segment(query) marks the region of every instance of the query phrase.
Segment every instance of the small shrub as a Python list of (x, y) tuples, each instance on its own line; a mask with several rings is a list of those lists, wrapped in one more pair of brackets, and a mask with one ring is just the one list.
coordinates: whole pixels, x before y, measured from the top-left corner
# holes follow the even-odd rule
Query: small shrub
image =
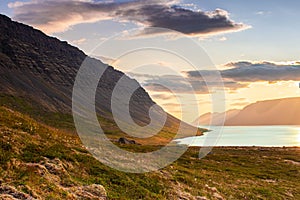
[(74, 161), (74, 158), (72, 156), (72, 151), (67, 147), (62, 144), (54, 144), (54, 145), (49, 147), (45, 149), (41, 153), (43, 156), (48, 158), (51, 159), (57, 158), (62, 159), (69, 161)]
[(23, 149), (23, 153), (21, 154), (20, 159), (26, 162), (31, 162), (36, 163), (40, 161), (41, 161), (42, 157), (40, 153), (41, 151), (41, 147), (35, 144), (29, 143), (31, 144), (29, 144)]

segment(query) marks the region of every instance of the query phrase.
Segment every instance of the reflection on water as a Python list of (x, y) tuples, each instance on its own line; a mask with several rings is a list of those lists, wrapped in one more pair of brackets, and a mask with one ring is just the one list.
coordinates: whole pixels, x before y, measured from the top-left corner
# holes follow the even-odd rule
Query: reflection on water
[(191, 146), (272, 146), (276, 147), (289, 146), (300, 146), (300, 126), (223, 126), (225, 127), (217, 126), (204, 127), (213, 131), (207, 133), (203, 136), (186, 138), (178, 140), (177, 141), (182, 144), (187, 144)]
[(298, 133), (297, 139), (298, 145), (299, 147), (300, 145), (300, 130), (299, 128)]

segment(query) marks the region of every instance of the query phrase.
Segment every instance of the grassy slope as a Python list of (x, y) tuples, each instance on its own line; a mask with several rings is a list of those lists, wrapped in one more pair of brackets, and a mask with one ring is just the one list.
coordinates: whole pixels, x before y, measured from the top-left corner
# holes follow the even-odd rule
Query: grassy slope
[[(205, 196), (212, 199), (219, 195), (229, 199), (300, 199), (300, 165), (300, 148), (214, 148), (213, 153), (201, 160), (197, 159), (198, 148), (192, 148), (181, 158), (170, 166), (157, 172), (142, 174), (128, 174), (117, 171), (103, 165), (88, 154), (76, 135), (37, 122), (28, 116), (4, 107), (0, 107), (0, 135), (1, 151), (0, 166), (1, 182), (18, 187), (26, 193), (35, 193), (44, 199), (64, 199), (68, 197), (67, 193), (50, 180), (38, 174), (27, 166), (26, 163), (38, 163), (46, 157), (50, 159), (59, 158), (63, 163), (68, 172), (68, 176), (61, 175), (59, 185), (65, 187), (83, 185), (89, 185), (94, 183), (103, 185), (106, 189), (110, 199), (174, 199), (178, 196), (186, 197), (191, 199), (195, 196)], [(135, 151), (149, 151), (156, 147), (150, 146), (129, 146), (122, 147)], [(15, 167), (17, 162), (19, 167)]]
[[(75, 129), (73, 121), (73, 118), (71, 114), (66, 114), (54, 112), (50, 112), (38, 103), (33, 100), (26, 97), (20, 97), (4, 94), (0, 94), (0, 106), (4, 106), (28, 115), (33, 118), (40, 122), (56, 128), (66, 130), (66, 131), (75, 133)], [(145, 139), (133, 138), (122, 132), (114, 122), (108, 119), (99, 116), (98, 118), (101, 126), (107, 136), (108, 137), (113, 140), (117, 140), (121, 137), (125, 137), (129, 139), (133, 139), (137, 142), (141, 144), (148, 145), (159, 145), (167, 143), (174, 137), (174, 132), (175, 134), (177, 130), (175, 126), (173, 129), (169, 128), (163, 129), (160, 133), (154, 136), (149, 139), (147, 138)], [(208, 129), (199, 129), (198, 135), (200, 135)]]
[[(0, 105), (21, 113), (25, 114), (34, 119), (39, 123), (46, 124), (54, 128), (61, 130), (65, 132), (76, 134), (73, 118), (71, 114), (67, 114), (55, 112), (51, 112), (33, 100), (23, 96), (16, 96), (4, 94), (0, 94)], [(158, 134), (150, 138), (144, 138), (146, 139), (138, 138), (133, 138), (121, 131), (115, 123), (109, 119), (98, 116), (99, 122), (107, 137), (116, 142), (119, 138), (124, 137), (130, 140), (134, 140), (138, 143), (144, 145), (154, 145), (156, 146), (165, 144), (170, 142), (177, 130), (164, 129)], [(200, 132), (208, 131), (205, 129), (199, 129), (199, 133)], [(156, 147), (157, 150), (160, 147)]]

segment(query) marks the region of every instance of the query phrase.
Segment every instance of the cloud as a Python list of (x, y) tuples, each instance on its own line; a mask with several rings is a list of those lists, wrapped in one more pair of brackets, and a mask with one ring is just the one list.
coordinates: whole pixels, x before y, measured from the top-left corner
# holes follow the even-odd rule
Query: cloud
[[(259, 62), (232, 62), (234, 63), (229, 63), (224, 66), (230, 69), (226, 69), (219, 71), (224, 81), (226, 87), (233, 89), (238, 89), (238, 87), (247, 87), (250, 83), (255, 82), (264, 82), (275, 83), (281, 81), (300, 81), (300, 62), (286, 63)], [(186, 72), (187, 76), (191, 79), (192, 78), (202, 80), (202, 75), (211, 79), (216, 75), (217, 71), (210, 71), (205, 70), (201, 71), (190, 71)], [(237, 84), (230, 85), (231, 82)]]
[(219, 38), (219, 41), (226, 41), (227, 39), (227, 38), (223, 36), (224, 37)]
[(82, 39), (74, 40), (70, 43), (72, 43), (78, 45), (82, 44), (86, 42), (86, 38), (80, 38)]
[[(186, 93), (192, 93), (194, 90), (191, 83), (190, 83), (188, 79), (186, 79), (183, 77), (175, 75), (164, 75), (160, 76), (150, 76), (141, 83), (143, 87), (151, 91), (161, 92), (165, 92)], [(202, 88), (201, 91), (206, 89)], [(199, 89), (201, 88), (196, 88)]]
[(161, 94), (157, 94), (151, 95), (152, 98), (157, 99), (170, 100), (176, 98), (174, 96), (164, 93), (159, 93)]
[(254, 14), (258, 15), (264, 15), (266, 13), (263, 11), (259, 11)]
[(269, 11), (259, 11), (254, 14), (259, 15), (268, 15), (272, 13)]
[[(228, 69), (220, 70), (221, 71), (210, 70), (192, 71), (182, 72), (182, 76), (166, 75), (160, 76), (136, 74), (131, 73), (132, 78), (141, 77), (145, 78), (140, 82), (147, 90), (161, 92), (168, 92), (172, 91), (176, 93), (182, 93), (187, 94), (191, 93), (206, 94), (210, 92), (208, 88), (223, 88), (232, 92), (242, 88), (247, 88), (252, 82), (264, 82), (275, 83), (281, 81), (300, 81), (300, 62), (286, 63), (256, 62), (235, 62), (224, 65)], [(218, 78), (220, 74), (222, 77), (222, 83)]]
[(178, 6), (179, 1), (155, 0), (148, 1), (138, 0), (122, 2), (114, 1), (75, 0), (32, 0), (28, 2), (18, 2), (10, 3), (9, 7), (13, 9), (15, 20), (27, 23), (48, 33), (60, 32), (69, 29), (71, 26), (82, 23), (89, 23), (106, 20), (129, 21), (145, 27), (157, 27), (170, 29), (191, 35), (207, 35), (228, 32), (240, 31), (251, 27), (242, 23), (237, 23), (230, 19), (227, 11), (220, 9), (208, 12), (192, 10)]
[(244, 82), (253, 82), (266, 81), (270, 82), (287, 81), (300, 81), (300, 63), (288, 64), (279, 64), (268, 62), (260, 62), (256, 63), (248, 62), (237, 62), (235, 63), (231, 63), (226, 65), (227, 67), (231, 67), (231, 69), (223, 70), (221, 73), (222, 77), (225, 78), (231, 79), (235, 81)]
[(98, 59), (102, 61), (103, 63), (107, 64), (111, 65), (110, 64), (115, 62), (117, 61), (113, 58), (105, 56), (99, 55), (89, 55), (90, 57)]
[[(150, 91), (161, 92), (173, 92), (176, 94), (195, 94), (193, 93), (200, 94), (206, 94), (212, 92), (211, 89), (223, 88), (230, 90), (236, 90), (240, 88), (248, 87), (248, 84), (239, 83), (231, 80), (226, 81), (226, 80), (222, 81), (215, 77), (216, 73), (215, 71), (207, 71), (209, 70), (200, 73), (205, 76), (205, 80), (201, 77), (191, 77), (193, 76), (186, 77), (184, 72), (182, 76), (170, 75), (164, 75), (160, 76), (154, 75), (144, 75), (131, 73), (130, 75), (131, 77), (139, 79), (139, 77), (143, 77), (142, 81), (139, 81), (141, 85), (145, 88)], [(200, 72), (195, 72), (193, 73), (197, 74)]]

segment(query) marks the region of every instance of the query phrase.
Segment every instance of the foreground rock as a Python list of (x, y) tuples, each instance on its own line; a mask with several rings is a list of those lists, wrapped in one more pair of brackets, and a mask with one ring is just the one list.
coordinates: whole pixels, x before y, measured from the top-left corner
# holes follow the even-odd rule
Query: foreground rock
[(136, 144), (135, 140), (129, 140), (125, 138), (121, 137), (123, 138), (119, 138), (118, 142), (121, 144)]
[(17, 190), (17, 189), (11, 186), (6, 185), (2, 185), (1, 187), (0, 185), (0, 199), (5, 200), (34, 200), (35, 198), (29, 195)]
[[(105, 188), (101, 185), (95, 184), (83, 186), (76, 183), (71, 177), (68, 172), (66, 168), (67, 163), (62, 162), (59, 158), (52, 159), (44, 158), (41, 162), (37, 163), (24, 163), (16, 161), (17, 160), (12, 161), (14, 167), (26, 168), (34, 173), (39, 175), (54, 186), (54, 190), (58, 192), (65, 192), (65, 199), (76, 200), (107, 200), (107, 194)], [(0, 186), (0, 199), (7, 200), (43, 200), (44, 198), (36, 194), (40, 193), (31, 188), (26, 187), (26, 191), (31, 194), (27, 194), (12, 186), (4, 184)], [(66, 181), (69, 184), (65, 184)], [(67, 167), (72, 167), (71, 165)]]
[(107, 198), (106, 192), (103, 186), (95, 184), (87, 186), (81, 186), (69, 188), (68, 187), (67, 191), (70, 192), (75, 199), (81, 199), (98, 200), (106, 200)]

